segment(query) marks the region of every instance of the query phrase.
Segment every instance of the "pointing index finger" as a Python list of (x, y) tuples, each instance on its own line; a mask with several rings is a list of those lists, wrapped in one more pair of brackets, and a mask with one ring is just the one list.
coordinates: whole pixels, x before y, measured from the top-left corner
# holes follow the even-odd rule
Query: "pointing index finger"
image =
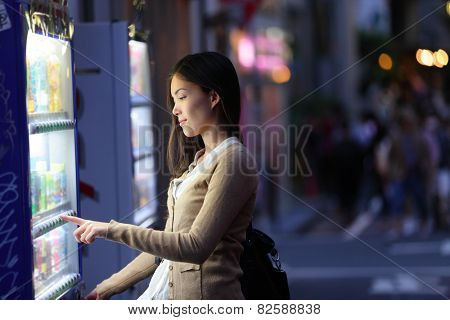
[(85, 220), (81, 218), (73, 216), (61, 215), (61, 219), (66, 221), (74, 223), (80, 226), (81, 224), (82, 226), (85, 222)]

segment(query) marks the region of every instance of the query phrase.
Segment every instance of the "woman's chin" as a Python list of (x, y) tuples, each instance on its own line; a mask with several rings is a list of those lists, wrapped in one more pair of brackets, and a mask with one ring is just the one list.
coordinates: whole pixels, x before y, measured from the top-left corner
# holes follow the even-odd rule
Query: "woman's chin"
[(199, 135), (188, 128), (183, 128), (183, 132), (186, 137), (191, 138), (196, 136)]

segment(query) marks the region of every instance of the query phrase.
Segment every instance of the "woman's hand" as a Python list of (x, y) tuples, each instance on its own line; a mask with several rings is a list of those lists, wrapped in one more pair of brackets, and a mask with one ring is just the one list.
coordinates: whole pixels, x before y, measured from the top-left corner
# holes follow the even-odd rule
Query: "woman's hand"
[(84, 297), (83, 296), (83, 300), (100, 300), (98, 293), (96, 289), (95, 289), (93, 290), (89, 293), (89, 294)]
[(106, 237), (108, 227), (108, 223), (99, 222), (88, 220), (82, 219), (77, 217), (69, 216), (63, 216), (62, 214), (61, 219), (66, 221), (71, 222), (79, 226), (74, 232), (73, 234), (77, 241), (82, 243), (89, 244), (93, 243), (97, 237), (102, 237), (102, 238)]

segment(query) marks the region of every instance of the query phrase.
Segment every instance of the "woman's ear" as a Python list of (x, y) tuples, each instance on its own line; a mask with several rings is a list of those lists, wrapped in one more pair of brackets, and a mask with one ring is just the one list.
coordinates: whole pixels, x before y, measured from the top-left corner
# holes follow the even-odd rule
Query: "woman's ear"
[(220, 97), (215, 90), (211, 90), (210, 94), (211, 108), (212, 109), (219, 103), (221, 98)]

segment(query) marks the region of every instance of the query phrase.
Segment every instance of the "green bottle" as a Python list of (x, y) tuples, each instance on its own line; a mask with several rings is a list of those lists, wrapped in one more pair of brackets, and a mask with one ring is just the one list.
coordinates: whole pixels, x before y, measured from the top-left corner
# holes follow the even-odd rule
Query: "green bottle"
[(46, 201), (47, 209), (51, 209), (55, 207), (54, 196), (55, 189), (53, 176), (53, 172), (49, 171), (50, 172), (46, 172)]
[(39, 184), (39, 191), (38, 189), (39, 197), (38, 207), (39, 212), (43, 212), (43, 211), (47, 210), (46, 196), (47, 196), (46, 178), (47, 164), (45, 161), (38, 161), (36, 164), (37, 171), (38, 175), (37, 176)]
[(39, 187), (38, 172), (36, 171), (31, 171), (30, 174), (30, 183), (31, 203), (31, 211), (33, 217), (39, 210), (38, 206), (39, 202)]

